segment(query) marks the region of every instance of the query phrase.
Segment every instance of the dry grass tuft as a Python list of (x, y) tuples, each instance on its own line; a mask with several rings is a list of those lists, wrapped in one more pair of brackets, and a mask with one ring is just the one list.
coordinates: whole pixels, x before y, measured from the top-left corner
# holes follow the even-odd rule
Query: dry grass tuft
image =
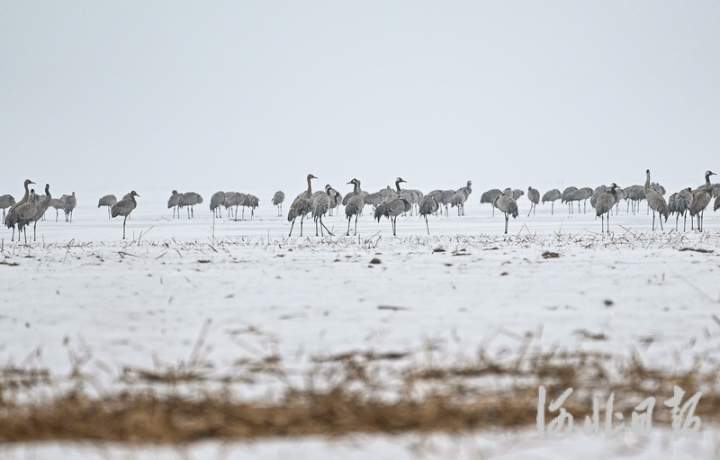
[[(716, 371), (689, 370), (677, 373), (647, 367), (636, 357), (618, 362), (600, 353), (527, 353), (527, 348), (511, 359), (494, 359), (481, 352), (476, 358), (418, 364), (410, 352), (389, 352), (357, 351), (313, 358), (316, 368), (301, 376), (302, 385), (285, 380), (282, 391), (272, 397), (239, 397), (236, 386), (213, 386), (203, 371), (191, 366), (181, 365), (157, 371), (124, 368), (119, 377), (124, 389), (99, 396), (84, 390), (82, 385), (71, 385), (69, 390), (53, 392), (53, 396), (29, 398), (21, 396), (22, 390), (54, 381), (47, 371), (6, 369), (0, 375), (0, 442), (61, 441), (107, 441), (133, 443), (183, 443), (205, 439), (237, 440), (279, 436), (342, 435), (354, 433), (461, 432), (470, 430), (525, 427), (535, 423), (538, 385), (543, 384), (552, 398), (568, 388), (576, 388), (576, 395), (564, 405), (579, 420), (590, 413), (592, 392), (616, 392), (617, 408), (627, 414), (640, 401), (648, 396), (671, 397), (673, 385), (681, 386), (689, 394), (702, 390), (704, 394), (696, 413), (708, 421), (718, 421), (720, 417), (720, 394), (716, 382)], [(284, 376), (289, 374), (278, 356), (272, 355), (256, 361), (240, 363), (246, 371), (264, 375), (270, 372)], [(658, 410), (657, 422), (668, 422), (668, 415)]]

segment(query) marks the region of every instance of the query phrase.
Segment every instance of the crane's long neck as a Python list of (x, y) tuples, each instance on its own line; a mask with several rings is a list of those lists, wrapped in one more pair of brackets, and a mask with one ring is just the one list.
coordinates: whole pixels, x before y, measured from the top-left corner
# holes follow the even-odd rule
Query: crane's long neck
[(308, 195), (312, 195), (312, 191), (311, 178), (309, 177), (307, 178), (308, 190), (307, 188)]
[(354, 181), (353, 183), (354, 187), (354, 193), (359, 193), (360, 189), (358, 181)]
[(710, 175), (711, 174), (707, 173), (705, 175), (706, 182), (706, 186), (711, 187), (712, 187), (712, 185), (710, 179)]
[(361, 190), (361, 182), (358, 180), (356, 180), (357, 193), (358, 192), (362, 191)]
[(24, 183), (24, 188), (25, 192), (22, 200), (20, 201), (25, 202), (26, 202), (29, 200), (30, 196), (29, 188), (27, 183)]
[(648, 191), (650, 188), (650, 174), (648, 171), (646, 174), (645, 191)]
[(400, 181), (397, 181), (395, 182), (397, 191), (399, 194), (401, 190), (400, 185)]

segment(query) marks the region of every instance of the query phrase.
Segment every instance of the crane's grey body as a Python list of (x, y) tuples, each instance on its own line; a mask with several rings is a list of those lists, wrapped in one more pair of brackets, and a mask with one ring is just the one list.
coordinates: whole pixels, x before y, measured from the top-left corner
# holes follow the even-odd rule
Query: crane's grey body
[(658, 212), (661, 230), (663, 232), (663, 216), (666, 222), (669, 216), (669, 211), (667, 203), (657, 187), (652, 187), (650, 179), (650, 171), (649, 168), (646, 172), (645, 195), (649, 209), (651, 209), (653, 218), (652, 226), (652, 230), (655, 231), (655, 213)]
[(250, 208), (251, 212), (251, 220), (255, 219), (254, 218), (254, 212), (257, 207), (259, 207), (259, 197), (252, 194), (245, 194), (244, 199), (242, 204), (243, 208), (243, 220), (244, 218), (244, 208), (246, 207)]
[(493, 205), (495, 207), (503, 213), (505, 217), (505, 229), (504, 233), (507, 234), (508, 233), (508, 229), (509, 215), (516, 219), (519, 213), (517, 203), (512, 190), (509, 190), (502, 193), (495, 198)]
[(51, 208), (55, 209), (56, 213), (56, 222), (58, 221), (59, 217), (59, 212), (60, 210), (64, 210), (65, 204), (64, 200), (64, 196), (63, 196), (59, 198), (52, 198), (49, 204)]
[(551, 202), (551, 215), (554, 215), (554, 202), (562, 198), (562, 193), (557, 189), (552, 189), (544, 193), (542, 197), (542, 203)]
[(323, 229), (327, 231), (330, 236), (334, 235), (325, 225), (322, 220), (323, 216), (328, 213), (331, 208), (333, 201), (333, 196), (331, 195), (332, 187), (328, 184), (325, 188), (325, 192), (317, 192), (312, 195), (311, 203), (312, 211), (312, 216), (315, 223), (316, 232), (316, 236), (324, 236)]
[(209, 205), (209, 209), (213, 212), (213, 218), (222, 218), (221, 207), (225, 201), (225, 191), (217, 191), (211, 196), (211, 200)]
[(11, 194), (0, 195), (0, 209), (2, 209), (3, 213), (3, 219), (5, 218), (6, 214), (6, 210), (16, 204), (16, 200)]
[(465, 214), (464, 205), (467, 200), (472, 192), (472, 181), (468, 180), (465, 186), (458, 189), (453, 195), (450, 200), (451, 207), (457, 207), (458, 216), (464, 216)]
[(287, 218), (290, 223), (291, 221), (291, 228), (289, 234), (291, 237), (296, 219), (300, 216), (300, 235), (302, 238), (303, 232), (303, 223), (305, 215), (312, 212), (312, 185), (311, 181), (318, 178), (312, 174), (308, 174), (306, 178), (307, 182), (307, 190), (299, 194), (292, 203)]
[(50, 188), (49, 184), (46, 184), (45, 189), (45, 195), (40, 199), (35, 202), (35, 214), (32, 216), (30, 221), (33, 223), (33, 241), (36, 241), (36, 229), (38, 220), (42, 218), (49, 207), (52, 197), (50, 192)]
[(385, 201), (378, 205), (375, 209), (374, 217), (379, 222), (382, 216), (387, 217), (391, 222), (393, 236), (396, 236), (397, 224), (397, 217), (402, 214), (407, 213), (411, 208), (411, 203), (401, 196), (400, 183), (405, 183), (406, 181), (400, 177), (398, 177), (395, 182), (397, 191), (396, 197)]
[(529, 185), (527, 195), (528, 199), (531, 203), (530, 209), (528, 213), (528, 218), (532, 212), (533, 216), (536, 211), (536, 207), (540, 200), (540, 191), (530, 186)]
[(682, 214), (684, 221), (684, 231), (686, 231), (686, 221), (688, 212), (692, 206), (693, 198), (692, 188), (687, 188), (671, 195), (668, 200), (668, 209), (670, 214), (676, 214), (676, 230), (678, 230), (679, 224), (679, 218)]
[(430, 194), (422, 198), (419, 207), (419, 215), (425, 218), (427, 234), (430, 235), (428, 219), (428, 214), (435, 214), (439, 208), (439, 204), (436, 199), (435, 195)]
[(123, 235), (122, 240), (126, 239), (126, 222), (128, 217), (137, 206), (136, 197), (140, 197), (134, 190), (125, 195), (128, 198), (124, 198), (111, 207), (111, 214), (112, 218), (119, 216), (123, 216)]
[(639, 209), (640, 202), (645, 199), (645, 189), (643, 185), (632, 185), (624, 189), (624, 193), (628, 202), (627, 205), (627, 214), (632, 210), (634, 215)]
[(572, 214), (574, 210), (574, 205), (572, 204), (574, 200), (574, 196), (578, 189), (577, 187), (573, 186), (569, 186), (564, 189), (561, 196), (561, 203), (566, 203), (568, 206), (569, 214)]
[(609, 187), (598, 187), (600, 190), (595, 197), (594, 208), (596, 213), (596, 217), (601, 217), (601, 233), (605, 232), (605, 216), (607, 216), (607, 233), (610, 233), (610, 216), (612, 208), (614, 207), (618, 200), (617, 193), (618, 186), (614, 183)]
[(693, 192), (693, 202), (690, 209), (691, 221), (691, 225), (694, 218), (696, 218), (698, 231), (702, 232), (704, 229), (704, 211), (709, 204), (712, 198), (713, 187), (710, 181), (710, 176), (717, 174), (709, 170), (705, 174), (705, 184), (697, 188)]
[(111, 194), (109, 194), (100, 198), (98, 202), (98, 208), (103, 207), (107, 207), (108, 214), (108, 218), (111, 219), (111, 207), (115, 204), (117, 203), (117, 199), (115, 195)]
[(328, 184), (326, 186), (326, 192), (330, 198), (330, 202), (328, 212), (329, 215), (332, 216), (334, 215), (334, 210), (338, 208), (342, 202), (342, 194), (337, 190), (332, 187)]
[(273, 196), (272, 199), (272, 203), (277, 209), (278, 214), (277, 215), (278, 217), (282, 216), (282, 206), (285, 199), (285, 195), (283, 191), (276, 191)]
[(64, 206), (63, 210), (64, 210), (66, 222), (71, 223), (73, 218), (74, 209), (76, 208), (77, 204), (77, 200), (75, 192), (72, 192), (71, 195), (63, 195)]
[(494, 203), (495, 199), (503, 192), (498, 189), (491, 189), (481, 194), (480, 204), (487, 203), (491, 205), (492, 211), (493, 217), (494, 215), (495, 208)]
[(365, 203), (364, 199), (366, 195), (360, 189), (360, 181), (354, 178), (347, 184), (352, 184), (354, 187), (353, 192), (347, 194), (343, 200), (343, 204), (345, 205), (345, 215), (348, 221), (348, 227), (346, 232), (346, 236), (349, 236), (351, 221), (352, 217), (355, 216), (354, 234), (357, 235), (357, 224), (358, 216), (362, 213)]
[(190, 219), (194, 218), (194, 206), (198, 205), (203, 203), (203, 199), (201, 195), (195, 192), (187, 192), (180, 194), (181, 196), (178, 205), (178, 218), (179, 216), (179, 209), (183, 208), (187, 208), (187, 218)]
[(348, 185), (353, 184), (353, 191), (348, 193), (343, 197), (342, 204), (345, 206), (347, 206), (352, 198), (357, 195), (360, 195), (363, 199), (363, 206), (367, 203), (369, 204), (367, 200), (368, 192), (362, 191), (361, 187), (361, 183), (358, 179), (354, 178), (346, 184)]
[[(24, 204), (31, 201), (31, 196), (29, 188), (29, 185), (34, 184), (33, 180), (27, 179), (23, 182), (24, 188), (24, 194), (20, 201), (15, 204), (11, 206), (4, 218), (4, 222), (7, 228), (12, 228), (12, 234), (11, 241), (14, 241), (15, 229), (20, 219), (20, 216), (18, 212), (18, 208)], [(18, 227), (18, 241), (20, 236)]]
[[(179, 211), (180, 203), (182, 199), (182, 193), (180, 193), (176, 190), (172, 190), (171, 195), (168, 199), (167, 204), (167, 208), (173, 210), (173, 218), (179, 218)], [(126, 199), (130, 196), (126, 195), (123, 199)]]

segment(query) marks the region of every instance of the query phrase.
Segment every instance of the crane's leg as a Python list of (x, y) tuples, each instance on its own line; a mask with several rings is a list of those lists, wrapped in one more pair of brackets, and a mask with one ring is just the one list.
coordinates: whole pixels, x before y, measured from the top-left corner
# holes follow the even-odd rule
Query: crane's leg
[(610, 234), (610, 212), (608, 212), (607, 227), (607, 233)]
[(683, 212), (684, 222), (684, 232), (686, 232), (686, 221), (687, 211), (685, 211)]
[(355, 215), (354, 231), (354, 235), (357, 236), (357, 226), (358, 214)]
[(493, 218), (495, 214), (494, 209), (495, 211), (495, 206), (492, 204), (491, 203), (492, 213)]
[(661, 232), (664, 232), (663, 223), (663, 215), (659, 213), (658, 214), (658, 219), (660, 224), (661, 230)]
[(334, 236), (334, 234), (327, 228), (322, 220), (322, 214), (320, 217), (321, 230), (321, 234), (322, 232), (323, 227), (325, 230), (329, 235), (330, 236)]
[(653, 210), (652, 217), (653, 217), (652, 224), (652, 229), (654, 232), (655, 228), (655, 213)]
[(33, 231), (33, 242), (36, 242), (36, 229), (37, 221), (34, 222)]
[(508, 222), (509, 218), (506, 212), (505, 217), (505, 234), (509, 233), (508, 232)]
[(348, 225), (347, 229), (346, 236), (349, 236), (349, 232), (351, 223), (352, 216), (351, 216), (349, 217), (348, 218)]
[(551, 215), (554, 215), (554, 202), (555, 201), (551, 202)]
[(124, 218), (123, 223), (123, 240), (125, 240), (126, 236), (126, 226), (127, 214)]
[(288, 236), (290, 237), (292, 234), (293, 229), (294, 225), (296, 219), (293, 219), (291, 223), (291, 228)]
[(302, 238), (303, 234), (303, 228), (304, 218), (304, 214), (301, 218), (301, 223), (300, 225), (301, 231), (300, 235)]
[(424, 216), (425, 219), (427, 232), (428, 236), (430, 235), (429, 226), (428, 222), (427, 215)]
[(601, 234), (604, 233), (605, 229), (604, 222), (604, 214), (601, 214)]
[(527, 216), (528, 217), (531, 215), (532, 211), (532, 203), (531, 206)]

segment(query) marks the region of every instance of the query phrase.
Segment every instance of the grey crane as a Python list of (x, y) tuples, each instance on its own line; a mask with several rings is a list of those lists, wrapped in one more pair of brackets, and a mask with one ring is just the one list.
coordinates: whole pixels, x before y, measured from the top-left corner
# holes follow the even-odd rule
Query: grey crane
[(502, 191), (498, 189), (491, 189), (481, 194), (480, 204), (487, 203), (491, 205), (492, 211), (493, 217), (494, 215), (495, 208), (494, 204), (495, 200), (502, 192)]
[(50, 207), (52, 207), (56, 212), (56, 222), (58, 221), (59, 217), (59, 210), (64, 210), (65, 206), (65, 198), (64, 200), (65, 195), (61, 196), (63, 197), (57, 198), (52, 198), (50, 202)]
[[(326, 230), (329, 235), (333, 236), (333, 234), (325, 225), (322, 220), (322, 218), (330, 209), (332, 202), (331, 191), (333, 190), (331, 186), (327, 184), (324, 192), (317, 192), (313, 195), (311, 200), (312, 216), (315, 223), (316, 232), (316, 236), (323, 236), (323, 229)], [(318, 235), (318, 226), (320, 234)]]
[(586, 209), (587, 201), (592, 197), (594, 190), (589, 187), (582, 187), (576, 191), (573, 195), (574, 200), (578, 202), (578, 212), (580, 212), (580, 202), (583, 201), (583, 213), (586, 213)]
[(654, 232), (655, 228), (655, 213), (658, 212), (661, 230), (663, 232), (663, 216), (666, 222), (669, 216), (669, 211), (667, 203), (662, 195), (655, 189), (651, 186), (650, 175), (650, 170), (647, 168), (646, 173), (645, 194), (649, 209), (651, 209), (653, 218), (652, 229)]
[(6, 214), (6, 209), (16, 204), (16, 200), (13, 196), (9, 194), (4, 194), (6, 195), (0, 195), (0, 209), (2, 209), (3, 213), (3, 219), (5, 218)]
[(49, 206), (52, 198), (49, 184), (46, 184), (45, 189), (45, 194), (42, 199), (35, 203), (35, 213), (30, 220), (33, 224), (33, 241), (36, 242), (36, 232), (37, 222), (43, 217)]
[(643, 185), (632, 185), (624, 189), (624, 193), (628, 202), (627, 205), (627, 214), (631, 209), (634, 215), (639, 209), (640, 202), (645, 199), (645, 189)]
[[(180, 193), (176, 190), (172, 190), (167, 202), (167, 208), (173, 210), (172, 218), (179, 218), (179, 211), (180, 203), (182, 199), (182, 193)], [(129, 198), (127, 194), (123, 199)]]
[(433, 196), (438, 204), (438, 210), (437, 212), (436, 210), (436, 215), (439, 210), (440, 214), (442, 214), (442, 209), (440, 205), (442, 198), (443, 191), (438, 189), (435, 190), (433, 190), (426, 195), (424, 196)]
[(27, 231), (26, 233), (27, 225), (30, 223), (37, 212), (38, 203), (35, 197), (35, 192), (33, 188), (30, 193), (28, 200), (19, 204), (12, 210), (13, 220), (18, 230), (18, 240), (19, 242), (21, 232), (24, 236), (25, 245), (27, 243)]
[(201, 195), (195, 192), (186, 192), (181, 194), (180, 193), (181, 197), (178, 204), (178, 218), (179, 216), (179, 209), (186, 207), (187, 209), (187, 218), (190, 219), (194, 218), (194, 206), (198, 205), (203, 203), (203, 199)]
[(441, 190), (440, 200), (438, 202), (440, 207), (444, 209), (446, 216), (449, 216), (449, 209), (448, 209), (452, 199), (456, 192), (455, 190)]
[(284, 201), (285, 197), (285, 195), (283, 191), (276, 191), (273, 196), (272, 199), (272, 204), (277, 207), (277, 212), (278, 212), (277, 216), (280, 217), (282, 216), (282, 205)]
[(720, 195), (719, 195), (715, 198), (714, 207), (714, 211), (717, 211), (719, 208), (720, 210)]
[(108, 216), (110, 220), (111, 218), (111, 207), (115, 204), (117, 203), (117, 199), (115, 195), (111, 194), (109, 194), (100, 198), (98, 202), (98, 208), (102, 207), (104, 206), (108, 208)]
[[(11, 206), (4, 218), (4, 222), (7, 228), (12, 228), (12, 236), (11, 241), (14, 241), (15, 229), (18, 223), (19, 217), (17, 210), (23, 204), (31, 201), (31, 196), (29, 188), (29, 185), (35, 184), (32, 180), (26, 179), (23, 184), (24, 186), (24, 194), (20, 201), (15, 204)], [(18, 241), (20, 236), (18, 230)]]
[(307, 190), (299, 194), (292, 203), (287, 218), (290, 223), (291, 221), (291, 228), (289, 234), (291, 237), (296, 219), (299, 217), (301, 218), (300, 225), (300, 235), (302, 238), (303, 230), (303, 223), (305, 215), (312, 212), (312, 205), (311, 201), (312, 195), (312, 185), (311, 181), (318, 178), (312, 174), (307, 174)]
[(524, 196), (525, 192), (523, 190), (517, 189), (513, 189), (512, 192), (513, 197), (516, 201), (521, 198), (520, 197)]
[(567, 186), (563, 191), (561, 197), (561, 203), (568, 203), (569, 214), (573, 214), (574, 208), (572, 203), (574, 200), (574, 196), (578, 189), (577, 187), (573, 186)]
[(694, 197), (693, 198), (692, 188), (687, 188), (671, 195), (668, 200), (668, 207), (670, 214), (676, 214), (676, 231), (678, 230), (679, 224), (679, 218), (682, 214), (684, 221), (684, 231), (686, 231), (686, 223), (688, 211), (690, 210)]
[(617, 190), (618, 186), (613, 182), (609, 188), (605, 187), (605, 190), (598, 193), (595, 202), (595, 207), (596, 217), (601, 217), (601, 233), (605, 232), (605, 217), (607, 214), (607, 233), (610, 233), (610, 214), (617, 201)]
[(691, 221), (692, 222), (693, 218), (697, 218), (697, 223), (698, 231), (702, 232), (704, 228), (704, 211), (712, 199), (712, 185), (710, 181), (710, 177), (717, 174), (709, 170), (705, 172), (705, 184), (697, 188), (693, 192), (693, 202), (690, 209)]
[[(228, 191), (224, 193), (225, 200), (224, 198), (223, 206), (225, 207), (229, 217), (233, 216), (234, 219), (237, 220), (238, 208), (241, 203), (243, 199), (243, 195), (237, 192), (232, 191)], [(234, 207), (234, 213), (232, 212)]]
[(468, 180), (465, 186), (457, 190), (450, 200), (451, 207), (457, 207), (458, 216), (465, 216), (464, 205), (467, 200), (472, 192), (472, 181)]
[(64, 207), (63, 209), (65, 214), (66, 222), (72, 223), (73, 214), (74, 210), (77, 205), (77, 200), (75, 192), (71, 192), (73, 194), (64, 196)]
[(326, 184), (326, 192), (330, 199), (328, 214), (333, 217), (334, 213), (334, 209), (338, 208), (342, 202), (342, 194), (337, 190), (330, 186), (330, 184)]
[(512, 190), (501, 193), (495, 199), (492, 205), (503, 213), (505, 217), (505, 229), (504, 233), (507, 234), (508, 233), (508, 229), (509, 215), (516, 219), (519, 213), (516, 199), (514, 198)]
[(360, 181), (354, 178), (346, 184), (354, 184), (354, 189), (352, 193), (347, 194), (343, 200), (343, 204), (345, 205), (345, 214), (348, 221), (348, 226), (346, 236), (349, 236), (351, 221), (352, 217), (355, 216), (355, 227), (354, 234), (357, 235), (357, 223), (358, 217), (362, 212), (365, 203), (364, 200), (365, 196), (360, 189)]
[(434, 214), (439, 210), (439, 205), (434, 195), (426, 195), (421, 201), (419, 207), (419, 215), (424, 217), (426, 225), (427, 234), (430, 235), (428, 220), (428, 214)]
[[(604, 185), (600, 185), (594, 189), (594, 191), (590, 199), (590, 203), (592, 208), (595, 209), (596, 207), (596, 203), (599, 196), (603, 193), (607, 192), (609, 189), (608, 187)], [(617, 193), (618, 189), (617, 190), (617, 187), (615, 192), (617, 196)]]
[(540, 195), (539, 191), (531, 186), (529, 186), (528, 189), (528, 195), (527, 193), (528, 198), (531, 203), (530, 211), (528, 212), (528, 218), (532, 212), (533, 216), (535, 213), (537, 204), (540, 202)]
[(209, 207), (213, 214), (213, 218), (222, 218), (221, 207), (225, 201), (225, 191), (217, 191), (212, 195)]
[(111, 207), (111, 214), (112, 218), (119, 216), (123, 216), (123, 235), (122, 239), (125, 240), (126, 238), (126, 222), (128, 217), (137, 206), (136, 197), (141, 197), (134, 190), (127, 194), (127, 198), (124, 198)]
[(252, 194), (245, 194), (244, 199), (242, 204), (243, 206), (243, 219), (244, 217), (244, 208), (249, 207), (251, 211), (251, 220), (255, 219), (254, 218), (254, 212), (257, 207), (259, 207), (259, 198)]
[(397, 197), (384, 202), (377, 206), (375, 210), (374, 216), (378, 223), (383, 216), (387, 217), (391, 222), (393, 236), (396, 236), (397, 223), (397, 217), (401, 214), (407, 213), (411, 207), (410, 203), (406, 199), (401, 197), (400, 183), (406, 183), (406, 181), (400, 177), (398, 177), (395, 182), (397, 193)]
[(347, 185), (353, 184), (353, 191), (348, 193), (343, 197), (342, 204), (346, 207), (350, 201), (353, 197), (357, 195), (361, 195), (363, 199), (363, 206), (367, 202), (366, 199), (369, 193), (362, 191), (361, 186), (361, 182), (357, 178), (353, 178)]
[(542, 197), (542, 203), (551, 202), (551, 215), (555, 214), (554, 213), (554, 202), (562, 198), (562, 193), (557, 189), (552, 189), (544, 193)]

